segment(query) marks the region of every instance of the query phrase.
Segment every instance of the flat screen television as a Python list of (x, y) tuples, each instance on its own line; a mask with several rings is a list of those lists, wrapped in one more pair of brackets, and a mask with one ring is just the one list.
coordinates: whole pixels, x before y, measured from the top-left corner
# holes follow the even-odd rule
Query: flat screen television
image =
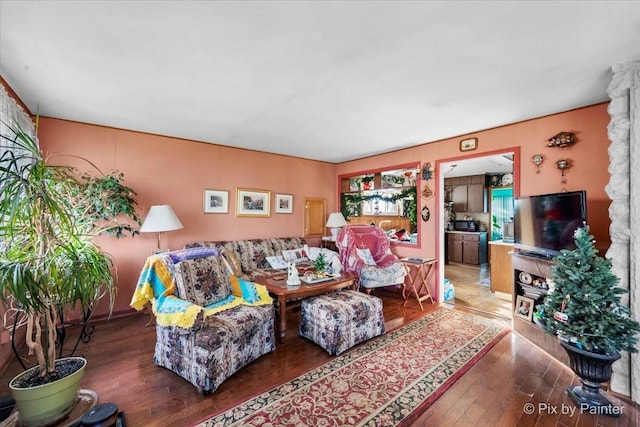
[(522, 252), (547, 258), (552, 258), (560, 254), (561, 249), (575, 249), (575, 243), (573, 237), (575, 229), (583, 225), (586, 221), (586, 190), (520, 197), (514, 199), (514, 247)]

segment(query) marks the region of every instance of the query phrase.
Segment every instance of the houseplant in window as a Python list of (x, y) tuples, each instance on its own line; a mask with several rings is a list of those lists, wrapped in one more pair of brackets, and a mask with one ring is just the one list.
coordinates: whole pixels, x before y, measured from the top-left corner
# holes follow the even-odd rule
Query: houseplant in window
[[(116, 221), (117, 217), (139, 222), (135, 209), (134, 191), (121, 184), (122, 175), (117, 173), (95, 176), (81, 175), (76, 168), (52, 165), (39, 148), (36, 140), (15, 127), (5, 126), (10, 130), (2, 135), (2, 147), (0, 161), (0, 299), (6, 305), (12, 300), (27, 316), (26, 341), (30, 354), (35, 354), (37, 365), (13, 378), (9, 385), (17, 405), (22, 424), (28, 426), (49, 424), (63, 417), (73, 409), (86, 360), (82, 358), (58, 358), (56, 347), (60, 314), (79, 308), (88, 311), (99, 298), (108, 294), (112, 308), (115, 290), (113, 280), (111, 258), (92, 241), (97, 235), (106, 232), (121, 236), (129, 232), (136, 232), (129, 224)], [(42, 390), (53, 388), (54, 403), (33, 402), (26, 394), (34, 390), (42, 396), (48, 394)]]
[(554, 259), (550, 290), (544, 300), (543, 311), (546, 331), (558, 337), (562, 346), (569, 356), (571, 369), (580, 377), (582, 385), (572, 388), (567, 386), (567, 391), (571, 397), (582, 409), (597, 408), (599, 413), (611, 415), (619, 415), (606, 397), (599, 391), (601, 383), (610, 381), (612, 370), (612, 364), (621, 357), (620, 351), (636, 352), (637, 336), (640, 326), (632, 317), (628, 308), (621, 304), (620, 296), (628, 291), (617, 286), (619, 280), (611, 270), (611, 260), (599, 257), (595, 248), (593, 236), (589, 235), (589, 229), (586, 225), (575, 230), (574, 238), (577, 249), (571, 250), (564, 250)]
[(374, 179), (374, 175), (364, 175), (362, 179), (363, 190), (370, 190), (372, 185), (373, 184), (371, 184)]

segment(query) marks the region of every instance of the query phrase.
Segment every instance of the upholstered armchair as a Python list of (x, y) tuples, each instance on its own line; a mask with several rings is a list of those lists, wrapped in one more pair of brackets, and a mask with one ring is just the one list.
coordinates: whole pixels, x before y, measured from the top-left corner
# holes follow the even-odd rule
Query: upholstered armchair
[(403, 284), (406, 273), (405, 267), (390, 250), (389, 240), (381, 228), (371, 225), (351, 225), (342, 228), (338, 237), (336, 245), (339, 250), (339, 257), (345, 271), (355, 274), (359, 277), (359, 286), (363, 287), (368, 294), (372, 288), (383, 287)]

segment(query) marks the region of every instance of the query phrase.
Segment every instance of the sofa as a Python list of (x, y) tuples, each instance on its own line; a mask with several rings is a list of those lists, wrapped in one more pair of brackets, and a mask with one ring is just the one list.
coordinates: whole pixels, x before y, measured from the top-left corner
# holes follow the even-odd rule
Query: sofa
[[(199, 241), (186, 244), (184, 249), (197, 248), (207, 248), (217, 250), (228, 263), (228, 267), (233, 274), (247, 280), (253, 280), (261, 276), (273, 274), (274, 267), (278, 267), (278, 262), (284, 262), (291, 261), (299, 263), (308, 260), (309, 249), (303, 237), (283, 237), (278, 238), (251, 239), (227, 241)], [(287, 266), (280, 265), (279, 269)]]
[(264, 286), (247, 281), (228, 272), (227, 263), (216, 248), (195, 247), (151, 256), (146, 261), (131, 302), (133, 308), (141, 310), (150, 303), (156, 319), (156, 330), (157, 338), (153, 360), (156, 365), (169, 369), (188, 381), (201, 393), (212, 393), (222, 382), (244, 366), (275, 349), (274, 319), (275, 315), (273, 301)]

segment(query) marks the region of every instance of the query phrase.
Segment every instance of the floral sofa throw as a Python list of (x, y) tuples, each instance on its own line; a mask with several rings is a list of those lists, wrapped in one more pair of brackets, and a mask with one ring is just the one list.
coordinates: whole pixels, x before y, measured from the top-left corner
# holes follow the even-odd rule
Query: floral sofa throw
[(151, 303), (156, 319), (157, 338), (153, 362), (176, 373), (191, 383), (202, 393), (212, 392), (227, 378), (241, 368), (267, 353), (275, 350), (274, 317), (273, 301), (264, 286), (229, 275), (224, 261), (214, 248), (195, 248), (155, 255), (147, 259), (130, 305), (139, 310), (147, 303)]
[(224, 258), (229, 263), (228, 267), (233, 274), (247, 280), (254, 280), (258, 277), (267, 275), (273, 272), (273, 267), (268, 261), (274, 257), (282, 257), (282, 252), (298, 250), (302, 252), (306, 246), (305, 240), (300, 237), (284, 237), (280, 238), (274, 238), (254, 239), (227, 241), (201, 241), (189, 243), (184, 248), (207, 248), (217, 250)]
[(336, 244), (339, 250), (339, 257), (345, 271), (358, 275), (358, 284), (369, 292), (371, 288), (403, 284), (407, 272), (405, 267), (391, 251), (388, 238), (381, 228), (370, 225), (352, 225), (341, 228)]

